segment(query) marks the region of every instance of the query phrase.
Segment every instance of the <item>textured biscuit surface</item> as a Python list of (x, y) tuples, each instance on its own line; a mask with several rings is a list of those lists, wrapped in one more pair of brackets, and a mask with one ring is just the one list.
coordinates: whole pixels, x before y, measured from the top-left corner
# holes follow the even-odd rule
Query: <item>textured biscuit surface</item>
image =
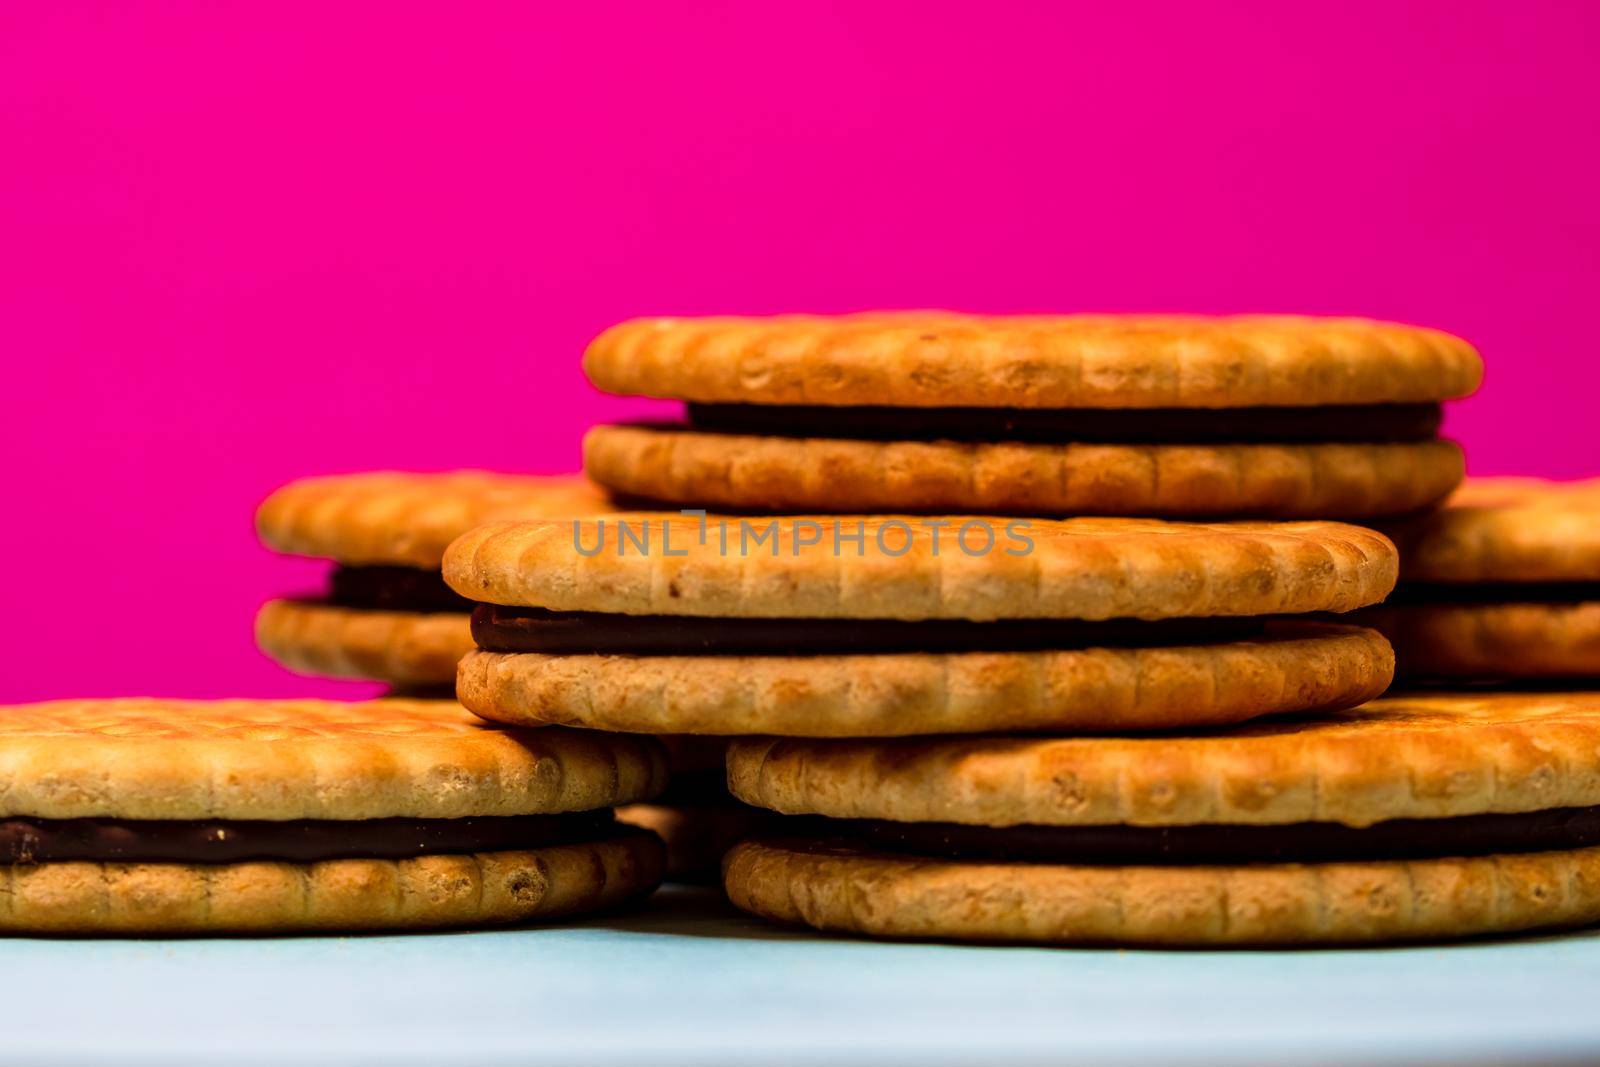
[(841, 656), (560, 656), (474, 651), (460, 665), (457, 693), (465, 706), (488, 719), (526, 725), (551, 723), (630, 732), (664, 731), (720, 735), (763, 734), (814, 737), (873, 737), (992, 731), (1114, 731), (1231, 724), (1266, 714), (1350, 706), (1381, 694), (1393, 676), (1393, 656), (1386, 641), (1371, 629), (1306, 624), (1279, 626), (1258, 640), (1155, 648), (1093, 648), (1055, 652), (866, 654)]
[(724, 881), (731, 901), (742, 909), (782, 922), (807, 924), (820, 929), (887, 937), (1054, 943), (1171, 944), (1260, 944), (1374, 942), (1446, 938), (1588, 924), (1600, 921), (1600, 848), (1490, 857), (1311, 864), (1178, 867), (1098, 867), (1037, 864), (961, 863), (786, 842), (737, 845), (724, 862)]
[(467, 612), (425, 613), (349, 608), (318, 601), (278, 599), (264, 604), (255, 621), (256, 645), (271, 658), (294, 671), (308, 675), (377, 680), (408, 687), (452, 684), (459, 659), (474, 648)]
[(1393, 533), (1402, 546), (1402, 568), (1404, 580), (1442, 582), (1600, 582), (1600, 478), (1565, 483), (1528, 478), (1468, 478), (1442, 509), (1396, 526)]
[(261, 541), (280, 552), (329, 558), (351, 565), (395, 565), (437, 570), (448, 542), (473, 526), (490, 519), (593, 514), (608, 509), (604, 495), (581, 476), (528, 476), (466, 470), (441, 473), (374, 472), (300, 479), (277, 490), (260, 505), (255, 520)]
[(120, 934), (230, 933), (429, 928), (487, 925), (556, 918), (609, 907), (646, 893), (661, 881), (662, 845), (653, 835), (630, 833), (602, 840), (532, 850), (425, 856), (406, 860), (346, 859), (307, 864), (256, 862), (223, 865), (60, 863), (0, 866), (0, 931)]
[(1383, 631), (1394, 643), (1400, 672), (1406, 676), (1443, 679), (1477, 679), (1600, 678), (1600, 600), (1566, 603), (1483, 603), (1393, 604), (1373, 609), (1364, 620)]
[(665, 756), (654, 739), (558, 730), (522, 731), (493, 727), (452, 701), (397, 699), (357, 702), (314, 700), (189, 700), (135, 698), (60, 701), (0, 708), (0, 814), (62, 819), (93, 817), (140, 819), (361, 819), (387, 817), (443, 818), (581, 811), (650, 798), (666, 784)]
[[(1359, 527), (1329, 522), (1199, 524), (1137, 519), (1024, 520), (855, 516), (726, 520), (729, 543), (725, 550), (713, 519), (703, 542), (695, 519), (657, 514), (565, 521), (539, 520), (485, 524), (454, 541), (446, 555), (443, 573), (454, 590), (474, 600), (558, 610), (695, 616), (923, 619), (1071, 618), (1076, 619), (1203, 617), (1351, 610), (1381, 600), (1392, 589), (1397, 569), (1396, 551), (1384, 536)], [(773, 535), (753, 549), (741, 537), (770, 530)], [(650, 548), (639, 549), (636, 536), (648, 536)], [(851, 533), (861, 534), (859, 545), (842, 540)]]
[(815, 438), (784, 438), (617, 425), (595, 427), (584, 439), (585, 468), (592, 479), (618, 493), (687, 506), (800, 511), (957, 511), (1027, 514), (1306, 517), (1360, 518), (1401, 514), (1437, 504), (1460, 483), (1464, 468), (1459, 446), (1444, 440), (1397, 443), (1205, 444), (1056, 444), (863, 441)]
[(741, 739), (729, 744), (729, 791), (747, 803), (790, 814), (1003, 826), (1020, 824), (1162, 826), (1331, 822), (1360, 827), (1384, 820), (1530, 811), (1600, 804), (1600, 692), (1541, 693), (1423, 694), (1384, 697), (1353, 709), (1249, 724), (1224, 733), (1189, 736), (1037, 738), (996, 737), (865, 740)]
[(1058, 407), (1214, 407), (1421, 402), (1465, 395), (1477, 387), (1482, 369), (1477, 352), (1463, 340), (1437, 331), (1368, 320), (1273, 316), (974, 316), (941, 310), (832, 316), (795, 315), (765, 318), (649, 318), (620, 323), (593, 341), (584, 355), (585, 373), (607, 391), (710, 402), (824, 405)]

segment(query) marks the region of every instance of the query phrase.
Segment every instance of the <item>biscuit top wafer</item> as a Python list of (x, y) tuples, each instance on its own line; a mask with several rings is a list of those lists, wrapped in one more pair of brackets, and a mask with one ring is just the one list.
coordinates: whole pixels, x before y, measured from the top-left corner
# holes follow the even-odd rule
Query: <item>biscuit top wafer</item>
[(653, 739), (555, 729), (513, 730), (485, 723), (452, 701), (393, 699), (363, 702), (308, 700), (183, 700), (138, 698), (58, 701), (0, 708), (0, 815), (53, 819), (96, 817), (132, 819), (350, 820), (389, 817), (442, 818), (553, 813), (594, 809), (649, 798), (666, 785), (664, 751)]
[(1565, 483), (1529, 478), (1470, 478), (1449, 500), (1443, 509), (1395, 526), (1394, 535), (1401, 544), (1403, 577), (1411, 581), (1452, 582), (1600, 582), (1600, 478)]
[(1002, 826), (1023, 824), (1163, 826), (1329, 822), (1360, 826), (1397, 818), (1432, 818), (1600, 805), (1600, 693), (1422, 694), (1381, 698), (1347, 712), (1264, 722), (1210, 735), (1047, 739), (989, 737), (860, 741), (772, 739), (735, 740), (728, 757), (730, 791), (748, 803), (792, 814)]
[(277, 490), (262, 503), (256, 514), (257, 532), (264, 543), (281, 552), (332, 559), (351, 565), (396, 565), (436, 569), (449, 542), (477, 524), (496, 518), (585, 515), (608, 510), (605, 495), (580, 475), (531, 476), (464, 470), (440, 473), (375, 472), (300, 479)]
[(569, 611), (695, 616), (989, 620), (1008, 618), (1108, 619), (1231, 616), (1349, 610), (1381, 600), (1394, 585), (1397, 563), (1394, 547), (1384, 536), (1363, 528), (1334, 522), (1200, 524), (1131, 519), (1030, 520), (862, 516), (709, 519), (703, 543), (696, 518), (658, 515), (617, 515), (600, 520), (537, 520), (487, 524), (453, 542), (444, 559), (445, 580), (461, 595), (483, 602)]
[(1070, 315), (998, 317), (921, 311), (828, 317), (800, 315), (765, 318), (652, 318), (623, 322), (594, 339), (584, 357), (585, 372), (601, 390), (704, 402), (800, 405), (882, 405), (919, 407), (1130, 408), (1289, 406), (1430, 402), (1467, 395), (1480, 383), (1481, 359), (1466, 341), (1435, 330), (1368, 320), (1275, 316), (1222, 317)]

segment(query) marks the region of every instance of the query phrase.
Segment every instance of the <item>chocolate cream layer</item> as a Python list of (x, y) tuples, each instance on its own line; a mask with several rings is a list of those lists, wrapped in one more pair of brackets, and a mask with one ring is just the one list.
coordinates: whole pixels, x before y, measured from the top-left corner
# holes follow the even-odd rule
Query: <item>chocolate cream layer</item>
[(505, 653), (663, 655), (798, 655), (821, 654), (1056, 650), (1090, 647), (1151, 647), (1245, 639), (1261, 635), (1266, 623), (1259, 618), (1213, 618), (1146, 621), (1121, 619), (1093, 622), (1070, 620), (1003, 620), (984, 622), (939, 619), (915, 621), (873, 619), (759, 618), (634, 615), (586, 612), (555, 612), (537, 608), (481, 604), (473, 610), (471, 627), (476, 644), (484, 650)]
[(1105, 865), (1185, 865), (1293, 862), (1374, 861), (1520, 853), (1600, 846), (1600, 806), (1511, 814), (1488, 814), (1449, 818), (1393, 820), (1362, 828), (1317, 822), (1270, 826), (1244, 825), (1200, 825), (1173, 827), (1096, 826), (1072, 827), (1026, 825), (998, 828), (949, 823), (909, 823), (788, 816), (771, 832), (773, 836), (885, 852), (965, 861)]
[(1393, 442), (1427, 440), (1437, 436), (1443, 416), (1439, 404), (1408, 404), (1198, 409), (1102, 409), (930, 408), (877, 406), (800, 406), (690, 403), (686, 406), (688, 426), (701, 431), (795, 437), (929, 441), (1061, 443), (1186, 443)]
[(396, 566), (355, 566), (337, 565), (331, 574), (327, 601), (338, 606), (363, 609), (418, 612), (469, 612), (473, 604), (449, 588), (440, 571)]
[(0, 818), (0, 864), (77, 861), (126, 863), (159, 862), (206, 864), (266, 860), (303, 863), (350, 858), (401, 859), (427, 855), (524, 850), (605, 839), (631, 830), (616, 823), (610, 810), (550, 815), (440, 819), (302, 820), (283, 821), (241, 820), (204, 821), (91, 819), (52, 820), (21, 817)]
[(1423, 604), (1446, 603), (1475, 604), (1522, 603), (1544, 603), (1567, 604), (1600, 601), (1600, 582), (1558, 582), (1530, 583), (1495, 582), (1473, 583), (1430, 583), (1410, 582), (1399, 585), (1385, 603), (1395, 604)]

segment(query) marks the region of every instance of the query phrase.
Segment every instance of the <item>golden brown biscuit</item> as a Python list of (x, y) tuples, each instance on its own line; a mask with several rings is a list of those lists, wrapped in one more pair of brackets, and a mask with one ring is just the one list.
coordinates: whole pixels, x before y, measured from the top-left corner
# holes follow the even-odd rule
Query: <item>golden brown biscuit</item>
[[(1393, 586), (1398, 562), (1391, 542), (1371, 530), (1332, 522), (1200, 524), (1137, 519), (1026, 520), (852, 516), (725, 520), (733, 542), (724, 550), (715, 517), (703, 542), (693, 517), (633, 515), (591, 520), (537, 520), (485, 524), (456, 539), (445, 555), (444, 577), (461, 596), (492, 603), (574, 611), (645, 615), (885, 619), (1156, 619), (1351, 610), (1381, 600)], [(740, 545), (746, 526), (758, 534), (773, 530), (772, 540)], [(959, 547), (967, 524), (975, 524), (967, 551)], [(640, 533), (655, 547), (639, 548)], [(843, 538), (861, 533), (860, 545)]]
[(1443, 509), (1395, 526), (1392, 533), (1402, 546), (1403, 579), (1416, 582), (1474, 583), (1600, 582), (1600, 478), (1562, 483), (1530, 478), (1469, 478)]
[[(263, 543), (280, 551), (338, 560), (329, 597), (269, 601), (256, 620), (257, 645), (269, 656), (298, 673), (379, 680), (402, 688), (451, 684), (457, 659), (472, 647), (465, 608), (440, 582), (437, 569), (450, 539), (491, 518), (585, 515), (608, 510), (604, 494), (581, 476), (524, 476), (475, 471), (432, 473), (375, 472), (302, 479), (277, 490), (258, 508), (257, 527)], [(341, 589), (353, 575), (358, 583), (358, 599), (341, 599)]]
[[(446, 553), (445, 578), (458, 593), (501, 607), (475, 615), (476, 650), (459, 665), (456, 694), (475, 712), (498, 721), (658, 733), (870, 736), (999, 730), (1116, 730), (1234, 723), (1257, 715), (1353, 704), (1379, 693), (1392, 675), (1391, 650), (1372, 631), (1299, 627), (1248, 640), (1216, 617), (1347, 610), (1376, 601), (1390, 589), (1396, 565), (1391, 543), (1372, 531), (1331, 522), (1190, 524), (1124, 519), (1024, 520), (892, 517), (713, 519), (703, 528), (691, 517), (616, 515), (595, 520), (488, 523), (457, 540)], [(1038, 620), (1059, 625), (1002, 629), (998, 620)], [(1198, 618), (1179, 635), (1157, 623)], [(751, 551), (744, 539), (754, 528), (767, 547)]]
[(728, 787), (742, 801), (788, 814), (1001, 826), (1135, 826), (1258, 825), (1326, 822), (1361, 828), (1385, 820), (1523, 812), (1600, 805), (1600, 692), (1391, 695), (1351, 710), (1261, 722), (1220, 733), (1189, 736), (1040, 738), (996, 737), (869, 740), (742, 739), (730, 743)]
[(69, 700), (5, 707), (0, 719), (0, 816), (29, 816), (53, 820), (89, 818), (156, 820), (358, 820), (404, 816), (431, 819), (582, 811), (648, 799), (666, 784), (665, 756), (654, 739), (562, 730), (515, 731), (487, 724), (453, 702), (398, 699), (357, 702), (313, 700), (191, 700), (132, 698), (107, 700)]
[(612, 822), (609, 806), (652, 798), (666, 783), (665, 751), (653, 739), (554, 730), (522, 731), (493, 727), (449, 701), (189, 700), (139, 699), (55, 701), (0, 710), (0, 930), (87, 933), (263, 932), (474, 925), (553, 917), (603, 907), (649, 891), (660, 879), (664, 857), (658, 838)]
[(459, 855), (438, 854), (403, 860), (337, 859), (308, 864), (265, 861), (225, 864), (63, 862), (0, 866), (0, 930), (15, 932), (93, 934), (268, 933), (480, 926), (553, 919), (608, 908), (645, 894), (661, 882), (664, 862), (661, 841), (638, 831), (595, 841), (533, 850)]
[(1283, 624), (1256, 640), (1146, 648), (1101, 647), (1049, 652), (872, 654), (827, 656), (629, 656), (469, 653), (460, 664), (457, 693), (464, 705), (486, 718), (525, 725), (560, 724), (615, 731), (865, 737), (955, 732), (1143, 730), (1236, 723), (1265, 714), (1349, 706), (1379, 695), (1392, 680), (1393, 654), (1384, 639), (1371, 629), (1309, 624)]
[(800, 818), (762, 831), (774, 837), (740, 845), (724, 860), (725, 887), (736, 906), (776, 920), (877, 936), (1094, 944), (1258, 944), (1402, 941), (1579, 925), (1600, 919), (1600, 692), (1390, 696), (1351, 710), (1255, 724), (1224, 733), (1152, 738), (960, 738), (866, 741), (747, 739), (729, 746), (729, 785), (734, 796)]
[(263, 502), (256, 513), (257, 532), (264, 544), (280, 552), (331, 559), (351, 565), (390, 565), (436, 570), (450, 541), (472, 527), (492, 519), (596, 514), (609, 509), (604, 495), (581, 475), (533, 476), (464, 470), (439, 473), (377, 472), (305, 478), (281, 487)]
[(1155, 515), (1177, 517), (1236, 515), (1276, 518), (1363, 518), (1403, 514), (1439, 503), (1461, 482), (1464, 467), (1459, 447), (1444, 439), (1388, 443), (1110, 444), (967, 443), (948, 441), (881, 441), (718, 434), (673, 428), (614, 425), (594, 427), (584, 440), (585, 471), (597, 482), (616, 493), (685, 506), (786, 511), (916, 511), (1043, 515)]
[(459, 659), (474, 648), (467, 613), (387, 611), (344, 607), (322, 601), (279, 599), (266, 602), (255, 619), (255, 637), (258, 647), (269, 657), (293, 671), (307, 675), (379, 680), (404, 688), (453, 684)]
[(1366, 619), (1394, 640), (1401, 674), (1410, 678), (1456, 679), (1600, 678), (1600, 479), (1560, 483), (1531, 478), (1469, 478), (1444, 508), (1394, 525), (1391, 531), (1402, 547), (1402, 582), (1393, 599)]
[(585, 471), (618, 494), (683, 505), (749, 510), (1356, 518), (1399, 515), (1436, 504), (1461, 481), (1460, 449), (1437, 438), (1439, 400), (1471, 393), (1481, 377), (1481, 360), (1468, 343), (1435, 331), (1365, 320), (1272, 316), (971, 316), (938, 311), (834, 316), (636, 320), (613, 327), (592, 343), (584, 358), (587, 374), (601, 389), (688, 400), (688, 426), (602, 426), (585, 438)]
[(1480, 358), (1468, 343), (1438, 331), (1367, 320), (1274, 316), (1208, 317), (1139, 315), (976, 316), (937, 310), (832, 316), (792, 315), (767, 318), (641, 318), (612, 327), (591, 343), (584, 357), (585, 372), (606, 391), (710, 402), (819, 405), (985, 406), (1043, 408), (1218, 407), (1395, 403), (1437, 400), (1469, 394), (1481, 380)]
[(1600, 848), (1481, 857), (1372, 862), (1165, 867), (1133, 867), (963, 862), (905, 857), (791, 842), (749, 842), (736, 847), (724, 862), (724, 885), (735, 906), (777, 921), (882, 937), (1090, 944), (1227, 945), (1409, 941), (1582, 925), (1600, 921)]
[(1381, 631), (1392, 641), (1406, 677), (1430, 679), (1600, 679), (1600, 599), (1567, 603), (1513, 602), (1455, 603), (1402, 603), (1381, 606), (1363, 614), (1363, 620)]

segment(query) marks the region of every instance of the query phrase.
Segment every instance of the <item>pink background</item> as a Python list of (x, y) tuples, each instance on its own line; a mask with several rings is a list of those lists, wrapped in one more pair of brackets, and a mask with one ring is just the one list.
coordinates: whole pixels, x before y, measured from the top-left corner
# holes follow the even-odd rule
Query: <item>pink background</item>
[(582, 343), (613, 320), (641, 313), (873, 308), (1274, 310), (1365, 314), (1438, 325), (1476, 341), (1490, 364), (1485, 390), (1450, 416), (1477, 472), (1591, 473), (1599, 469), (1593, 324), (1600, 236), (1596, 51), (1600, 6), (1579, 3), (1006, 5), (838, 5), (844, 11), (779, 14), (783, 5), (571, 5), (225, 4), (7, 4), (0, 15), (0, 347), (7, 373), (0, 423), (9, 488), (0, 544), (7, 562), (0, 700), (115, 693), (225, 694), (364, 693), (371, 687), (299, 680), (258, 657), (250, 617), (265, 595), (314, 587), (321, 565), (273, 557), (254, 543), (251, 510), (272, 487), (301, 474), (379, 467), (569, 470), (585, 426), (643, 407), (594, 395), (578, 371)]

